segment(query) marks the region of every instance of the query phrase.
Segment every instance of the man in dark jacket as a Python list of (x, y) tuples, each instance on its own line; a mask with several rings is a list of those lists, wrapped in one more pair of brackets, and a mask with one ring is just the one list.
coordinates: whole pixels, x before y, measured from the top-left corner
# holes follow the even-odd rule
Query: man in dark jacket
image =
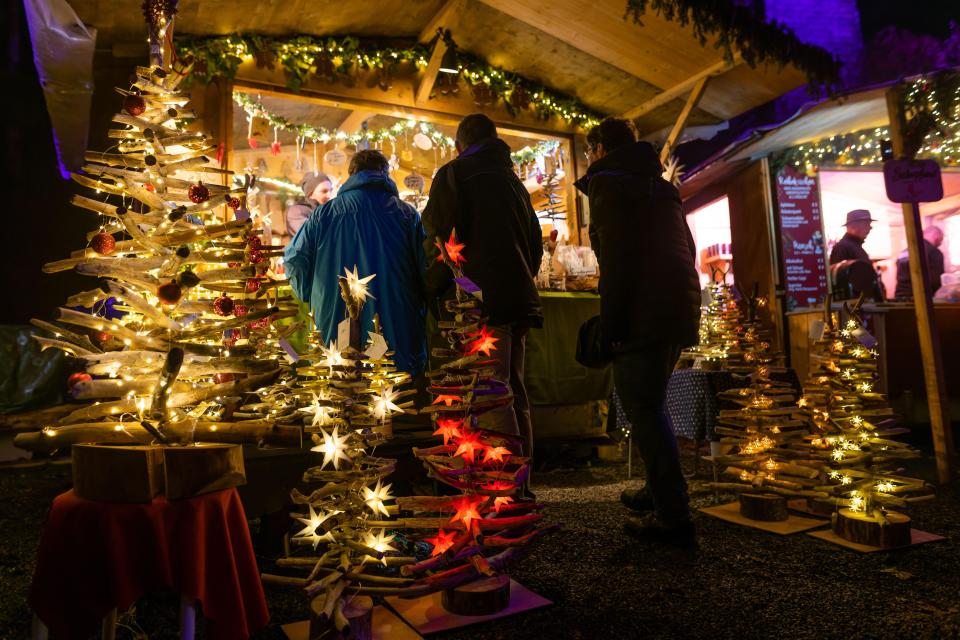
[(326, 203), (334, 197), (333, 186), (331, 180), (326, 174), (314, 171), (306, 174), (301, 182), (303, 197), (288, 208), (285, 213), (285, 226), (289, 242), (317, 207)]
[[(922, 245), (926, 253), (931, 296), (941, 287), (941, 277), (945, 270), (945, 262), (943, 253), (939, 248), (944, 239), (943, 231), (938, 227), (930, 225), (923, 230), (923, 240)], [(908, 250), (905, 249), (897, 259), (896, 283), (895, 296), (897, 300), (913, 300), (913, 295)]]
[(466, 117), (458, 126), (456, 144), (460, 156), (439, 169), (432, 182), (429, 199), (422, 217), (426, 234), (425, 247), (427, 258), (426, 288), (428, 300), (438, 301), (451, 288), (452, 278), (448, 268), (436, 260), (439, 251), (433, 244), (438, 237), (446, 241), (454, 228), (460, 242), (465, 244), (463, 273), (482, 289), (482, 308), (498, 341), (492, 356), (498, 359), (500, 377), (509, 382), (514, 398), (512, 407), (483, 414), (480, 426), (524, 437), (526, 455), (532, 454), (533, 432), (523, 375), (525, 336), (529, 328), (542, 326), (541, 305), (534, 278), (539, 268), (542, 252), (541, 228), (525, 188), (514, 172), (509, 147), (498, 137), (494, 123), (486, 115), (474, 114)]
[(600, 265), (601, 327), (613, 350), (614, 383), (645, 465), (647, 481), (643, 490), (623, 492), (622, 501), (635, 510), (653, 510), (645, 517), (629, 517), (625, 527), (631, 535), (683, 545), (696, 543), (675, 435), (664, 410), (666, 386), (682, 347), (697, 343), (700, 308), (700, 287), (694, 264), (695, 246), (685, 219), (678, 190), (661, 177), (662, 167), (654, 148), (647, 142), (637, 142), (634, 128), (627, 120), (607, 118), (588, 133), (587, 142), (590, 165), (587, 174), (576, 183), (578, 189), (588, 195), (591, 215), (590, 239)]

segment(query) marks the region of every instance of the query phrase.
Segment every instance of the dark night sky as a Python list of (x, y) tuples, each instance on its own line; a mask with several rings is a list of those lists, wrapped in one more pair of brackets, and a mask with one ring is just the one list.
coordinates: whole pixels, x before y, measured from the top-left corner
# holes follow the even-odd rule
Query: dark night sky
[(893, 25), (918, 33), (929, 34), (943, 39), (949, 35), (951, 20), (960, 24), (960, 0), (858, 0), (858, 5), (861, 15), (861, 23), (864, 34), (867, 39), (886, 26)]

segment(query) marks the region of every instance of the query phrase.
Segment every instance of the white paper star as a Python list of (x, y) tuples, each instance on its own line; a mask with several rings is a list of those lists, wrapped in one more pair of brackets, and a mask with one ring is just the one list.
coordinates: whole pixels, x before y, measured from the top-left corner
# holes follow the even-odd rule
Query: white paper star
[(385, 516), (390, 516), (384, 504), (385, 501), (395, 498), (389, 492), (391, 484), (383, 486), (381, 480), (378, 480), (375, 488), (364, 487), (364, 502), (371, 510), (374, 515), (381, 513)]
[(356, 301), (361, 302), (369, 297), (372, 298), (369, 294), (366, 284), (374, 278), (376, 274), (372, 274), (361, 279), (358, 273), (356, 264), (352, 272), (344, 266), (345, 277), (348, 289)]
[(323, 438), (323, 443), (311, 448), (311, 451), (321, 452), (325, 455), (321, 467), (324, 468), (331, 462), (333, 462), (334, 468), (339, 470), (339, 459), (350, 460), (344, 451), (346, 442), (349, 436), (349, 433), (341, 437), (339, 436), (338, 427), (334, 427), (332, 434), (328, 433), (322, 428), (320, 432)]
[[(379, 552), (384, 553), (395, 552), (398, 550), (389, 544), (394, 540), (395, 535), (387, 535), (384, 529), (380, 529), (379, 533), (375, 534), (371, 531), (366, 532), (364, 542), (365, 545)], [(369, 556), (364, 556), (364, 563), (369, 558), (373, 559)], [(387, 565), (385, 557), (381, 562), (385, 565)]]
[(321, 351), (324, 358), (321, 362), (321, 365), (331, 367), (343, 364), (344, 360), (341, 353), (334, 342), (331, 341), (328, 348), (321, 345)]
[(302, 538), (310, 540), (315, 549), (321, 540), (335, 541), (329, 531), (321, 536), (316, 533), (317, 528), (326, 520), (340, 512), (336, 511), (324, 514), (316, 512), (312, 505), (308, 505), (309, 509), (309, 513), (308, 518), (296, 518), (305, 525), (304, 529), (297, 533), (295, 537)]
[(402, 412), (401, 408), (393, 402), (399, 394), (393, 391), (393, 386), (388, 386), (383, 388), (379, 394), (374, 394), (372, 404), (372, 412), (375, 418), (384, 419), (392, 412)]

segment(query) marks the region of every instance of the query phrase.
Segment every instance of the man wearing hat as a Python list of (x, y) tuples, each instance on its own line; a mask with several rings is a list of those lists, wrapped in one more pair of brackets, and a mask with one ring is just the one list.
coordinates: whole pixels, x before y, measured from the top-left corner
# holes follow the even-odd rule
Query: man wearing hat
[(334, 197), (332, 181), (326, 174), (314, 171), (306, 174), (301, 182), (301, 187), (304, 197), (289, 207), (285, 212), (286, 232), (291, 239), (318, 206), (326, 203)]
[(870, 263), (870, 258), (862, 246), (872, 228), (871, 224), (874, 220), (867, 209), (858, 209), (847, 212), (845, 225), (846, 233), (834, 246), (831, 252), (829, 261), (832, 266), (847, 261), (862, 261)]

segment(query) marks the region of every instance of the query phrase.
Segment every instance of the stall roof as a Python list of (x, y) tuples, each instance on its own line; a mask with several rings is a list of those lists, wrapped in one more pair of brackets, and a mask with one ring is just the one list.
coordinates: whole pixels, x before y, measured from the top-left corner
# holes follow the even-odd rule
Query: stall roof
[[(600, 113), (633, 115), (644, 134), (671, 125), (683, 108), (687, 92), (706, 74), (712, 78), (688, 124), (712, 124), (749, 110), (807, 82), (796, 66), (769, 64), (753, 68), (739, 61), (727, 63), (714, 35), (701, 42), (693, 25), (668, 20), (650, 10), (638, 25), (625, 17), (625, 0), (598, 0), (587, 7), (580, 0), (435, 0), (357, 0), (347, 3), (328, 0), (185, 0), (180, 3), (176, 31), (197, 35), (224, 35), (234, 33), (258, 33), (270, 35), (353, 35), (384, 38), (428, 39), (440, 24), (450, 27), (458, 46), (497, 65), (573, 95)], [(143, 42), (145, 30), (138, 0), (69, 0), (82, 22), (98, 28), (98, 48), (125, 48)], [(814, 49), (796, 42), (796, 49)]]

